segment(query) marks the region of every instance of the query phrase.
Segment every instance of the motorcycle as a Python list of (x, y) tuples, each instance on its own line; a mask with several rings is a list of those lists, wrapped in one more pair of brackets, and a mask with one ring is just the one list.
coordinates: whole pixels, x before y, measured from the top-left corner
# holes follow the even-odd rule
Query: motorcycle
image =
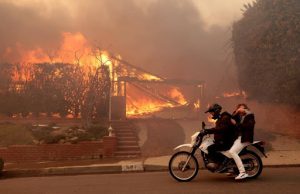
[[(236, 176), (239, 172), (234, 160), (231, 157), (228, 151), (220, 151), (224, 157), (223, 156), (223, 160), (217, 161), (212, 160), (209, 156), (207, 150), (208, 146), (212, 145), (214, 140), (213, 135), (205, 134), (204, 132), (205, 122), (202, 125), (203, 130), (192, 135), (190, 144), (182, 144), (173, 149), (178, 152), (174, 153), (169, 161), (169, 172), (174, 179), (181, 182), (186, 182), (190, 181), (195, 178), (198, 173), (199, 167), (198, 161), (195, 156), (198, 149), (202, 157), (205, 168), (214, 173), (229, 173)], [(263, 169), (263, 164), (261, 158), (257, 153), (261, 153), (264, 157), (267, 157), (265, 153), (264, 146), (264, 142), (260, 141), (254, 141), (254, 142), (245, 147), (239, 154), (244, 166), (249, 179), (253, 179), (258, 177), (261, 173)], [(182, 148), (188, 148), (189, 151), (181, 151)]]

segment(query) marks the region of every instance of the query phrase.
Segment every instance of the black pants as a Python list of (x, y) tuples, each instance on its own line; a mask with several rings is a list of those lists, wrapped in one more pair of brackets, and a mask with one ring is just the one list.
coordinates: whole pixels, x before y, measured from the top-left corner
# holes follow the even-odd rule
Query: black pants
[(225, 148), (224, 144), (215, 143), (211, 145), (207, 148), (209, 157), (214, 161), (216, 162), (220, 162), (224, 160), (225, 156), (218, 151), (222, 151), (226, 150), (226, 146)]

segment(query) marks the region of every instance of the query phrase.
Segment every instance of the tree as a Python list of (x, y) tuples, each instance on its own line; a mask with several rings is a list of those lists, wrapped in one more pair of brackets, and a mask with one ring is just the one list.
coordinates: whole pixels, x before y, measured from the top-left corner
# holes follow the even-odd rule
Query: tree
[(2, 63), (1, 65), (0, 63), (0, 112), (8, 116), (13, 116), (14, 113), (17, 112), (18, 97), (16, 91), (16, 84), (13, 84), (13, 79), (16, 77), (15, 72), (16, 66), (11, 64), (6, 63)]
[(232, 37), (234, 52), (239, 78), (241, 88), (247, 92), (248, 96), (263, 101), (285, 103), (300, 106), (300, 66), (299, 68), (300, 60), (300, 0), (258, 0), (252, 4), (245, 5), (244, 17), (233, 25), (233, 30)]
[(58, 113), (62, 118), (71, 112), (76, 119), (81, 114), (83, 126), (87, 128), (91, 125), (93, 119), (97, 117), (108, 117), (108, 111), (110, 84), (110, 78), (109, 67), (101, 59), (98, 67), (89, 65), (83, 66), (79, 62), (74, 64), (59, 63), (21, 64), (0, 64), (0, 113), (10, 116), (14, 114), (20, 114), (25, 118), (30, 112), (37, 117), (42, 113), (46, 113), (49, 117)]
[(108, 113), (109, 94), (110, 90), (110, 85), (109, 68), (103, 64), (95, 69), (90, 71), (88, 77), (88, 85), (84, 98), (81, 111), (82, 115), (83, 126), (87, 128), (91, 126), (93, 118), (100, 115), (102, 109), (106, 110), (106, 113)]

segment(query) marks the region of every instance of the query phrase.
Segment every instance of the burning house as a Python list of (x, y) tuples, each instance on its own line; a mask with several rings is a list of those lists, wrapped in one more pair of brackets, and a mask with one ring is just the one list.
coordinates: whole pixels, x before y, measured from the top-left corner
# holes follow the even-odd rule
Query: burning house
[[(51, 101), (51, 90), (61, 90), (59, 94), (53, 94), (53, 104), (57, 102), (57, 95), (62, 96), (62, 100), (68, 102), (68, 106), (63, 114), (70, 114), (75, 117), (93, 114), (94, 109), (97, 109), (98, 103), (97, 98), (102, 98), (109, 99), (109, 107), (103, 109), (111, 112), (108, 116), (112, 119), (124, 119), (128, 117), (135, 117), (148, 116), (166, 109), (185, 108), (190, 111), (194, 112), (200, 109), (200, 104), (203, 100), (203, 92), (204, 86), (203, 82), (195, 80), (190, 80), (168, 79), (148, 72), (140, 67), (133, 65), (122, 59), (121, 56), (112, 54), (99, 48), (92, 47), (81, 33), (62, 33), (63, 40), (59, 48), (54, 52), (47, 52), (41, 48), (37, 48), (32, 50), (26, 50), (20, 45), (16, 48), (7, 48), (5, 55), (7, 60), (18, 65), (14, 66), (12, 74), (13, 84), (11, 88), (17, 92), (24, 92), (26, 83), (33, 82), (35, 88), (39, 90), (44, 87), (47, 103)], [(54, 113), (45, 107), (42, 111), (47, 112), (48, 115)], [(39, 82), (35, 81), (38, 77)], [(52, 68), (55, 64), (56, 68)], [(109, 88), (107, 92), (105, 88)], [(19, 57), (16, 57), (16, 52)]]
[(191, 105), (191, 103), (187, 100), (182, 91), (182, 86), (188, 86), (192, 87), (196, 90), (200, 90), (199, 96), (197, 96), (197, 100), (192, 104), (193, 108), (199, 109), (201, 107), (198, 106), (203, 94), (203, 83), (198, 81), (177, 80), (167, 79), (150, 73), (123, 60), (114, 57), (113, 59), (119, 63), (114, 63), (111, 68), (112, 74), (112, 85), (111, 89), (112, 99), (111, 107), (112, 113), (112, 119), (123, 119), (127, 117), (132, 117), (148, 115), (149, 114), (160, 111), (166, 108), (187, 107)]

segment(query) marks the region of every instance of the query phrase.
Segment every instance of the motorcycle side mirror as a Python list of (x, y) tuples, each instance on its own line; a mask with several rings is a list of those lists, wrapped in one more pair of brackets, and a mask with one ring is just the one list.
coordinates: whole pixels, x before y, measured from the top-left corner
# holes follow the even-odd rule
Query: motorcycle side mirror
[(206, 125), (205, 122), (202, 122), (202, 129), (204, 129)]

